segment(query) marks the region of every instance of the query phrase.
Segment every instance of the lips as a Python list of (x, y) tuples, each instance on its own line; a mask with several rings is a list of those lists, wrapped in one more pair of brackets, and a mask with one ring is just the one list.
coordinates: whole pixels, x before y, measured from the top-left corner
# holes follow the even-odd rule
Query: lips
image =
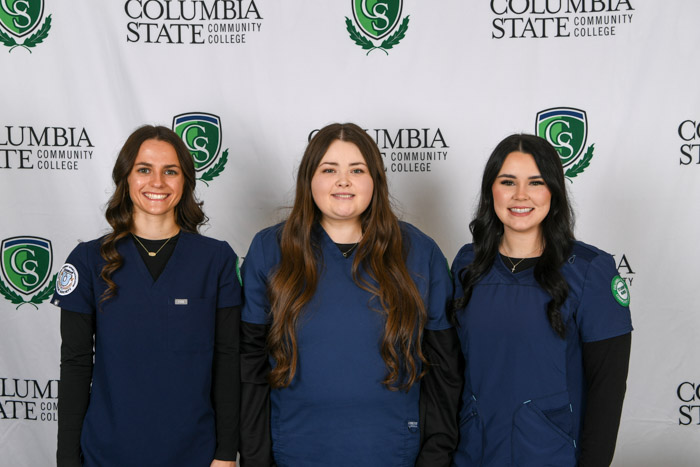
[(512, 208), (508, 208), (511, 213), (518, 214), (526, 214), (534, 210), (534, 208), (514, 207)]
[(163, 200), (169, 196), (168, 194), (160, 193), (143, 193), (144, 196), (150, 200)]
[(348, 200), (354, 198), (355, 195), (354, 194), (344, 193), (336, 193), (332, 194), (332, 197), (337, 198), (335, 199)]

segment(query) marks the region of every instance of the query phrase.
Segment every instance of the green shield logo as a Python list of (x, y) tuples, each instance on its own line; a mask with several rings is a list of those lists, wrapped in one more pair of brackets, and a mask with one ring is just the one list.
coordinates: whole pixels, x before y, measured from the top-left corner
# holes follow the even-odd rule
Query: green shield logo
[(0, 0), (0, 26), (12, 35), (18, 38), (22, 37), (30, 33), (39, 24), (44, 12), (44, 0)]
[(545, 139), (556, 148), (559, 154), (563, 167), (567, 167), (576, 161), (583, 153), (587, 137), (587, 119), (585, 111), (572, 108), (561, 107), (541, 111), (537, 115), (536, 131), (537, 135)]
[(182, 139), (190, 151), (194, 160), (196, 172), (202, 171), (209, 167), (216, 159), (221, 148), (222, 139), (221, 122), (218, 116), (211, 114), (199, 112), (179, 114), (173, 118), (173, 129)]
[(355, 21), (359, 28), (368, 36), (373, 39), (377, 40), (382, 38), (389, 34), (397, 25), (401, 16), (403, 4), (403, 0), (352, 0), (353, 12)]
[(2, 273), (7, 283), (15, 290), (25, 295), (29, 295), (41, 288), (46, 282), (50, 274), (53, 259), (51, 241), (38, 237), (25, 236), (23, 237), (14, 237), (3, 240), (0, 249), (1, 264)]

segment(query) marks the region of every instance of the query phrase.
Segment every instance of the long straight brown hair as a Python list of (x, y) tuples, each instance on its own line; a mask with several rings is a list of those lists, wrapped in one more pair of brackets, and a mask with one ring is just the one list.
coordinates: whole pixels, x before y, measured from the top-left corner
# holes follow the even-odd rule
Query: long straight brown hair
[(183, 230), (194, 233), (198, 232), (198, 227), (206, 222), (207, 218), (202, 209), (202, 203), (197, 200), (194, 193), (196, 181), (194, 162), (190, 153), (185, 144), (175, 132), (164, 126), (145, 125), (135, 130), (127, 139), (120, 151), (114, 166), (112, 174), (115, 190), (107, 204), (105, 216), (112, 229), (102, 240), (100, 251), (102, 257), (106, 262), (101, 271), (100, 277), (106, 282), (107, 288), (101, 296), (100, 304), (117, 294), (118, 287), (111, 277), (123, 265), (123, 259), (116, 249), (117, 242), (131, 232), (133, 225), (133, 203), (129, 194), (128, 177), (132, 170), (141, 146), (147, 140), (165, 141), (175, 149), (184, 178), (183, 194), (175, 209), (177, 226)]
[(374, 295), (368, 305), (385, 315), (385, 327), (379, 350), (388, 371), (382, 383), (391, 390), (407, 390), (423, 376), (422, 366), (426, 363), (421, 346), (423, 329), (427, 320), (427, 314), (423, 300), (406, 266), (407, 245), (402, 235), (398, 220), (391, 208), (385, 171), (379, 149), (369, 135), (357, 125), (335, 123), (322, 128), (309, 142), (298, 170), (295, 201), (291, 212), (282, 230), (280, 239), (281, 261), (271, 278), (268, 289), (273, 319), (268, 339), (268, 348), (276, 363), (268, 378), (273, 388), (288, 387), (296, 373), (298, 358), (297, 329), (304, 307), (313, 298), (318, 282), (318, 263), (321, 258), (318, 242), (313, 235), (314, 226), (321, 220), (321, 214), (312, 197), (311, 181), (322, 159), (332, 142), (339, 140), (352, 143), (360, 150), (374, 183), (373, 195), (369, 206), (360, 217), (363, 235), (355, 253), (352, 265), (352, 276), (355, 284)]

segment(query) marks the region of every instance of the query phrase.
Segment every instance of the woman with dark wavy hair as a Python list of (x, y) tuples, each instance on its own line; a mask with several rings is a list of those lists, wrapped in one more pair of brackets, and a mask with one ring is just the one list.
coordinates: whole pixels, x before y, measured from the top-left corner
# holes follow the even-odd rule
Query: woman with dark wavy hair
[(573, 237), (573, 212), (569, 204), (561, 162), (553, 145), (535, 135), (515, 134), (501, 141), (486, 162), (477, 212), (469, 227), (474, 241), (461, 249), (452, 266), (456, 295), (449, 316), (457, 327), (465, 360), (465, 380), (460, 417), (460, 443), (454, 459), (457, 467), (486, 466), (604, 466), (612, 461), (626, 384), (632, 328), (629, 307), (629, 291), (617, 272), (612, 256)]
[(243, 267), (245, 301), (242, 317), (242, 418), (241, 465), (328, 466), (449, 466), (456, 441), (456, 409), (461, 383), (457, 366), (457, 337), (444, 314), (452, 290), (445, 259), (435, 242), (413, 226), (399, 221), (391, 209), (385, 172), (378, 147), (363, 129), (353, 124), (332, 124), (320, 130), (309, 142), (298, 171), (295, 202), (287, 221), (259, 232), (252, 242)]
[(202, 236), (197, 231), (207, 219), (194, 193), (196, 180), (193, 159), (184, 143), (173, 130), (160, 126), (142, 126), (132, 133), (122, 147), (112, 172), (115, 190), (105, 210), (111, 231), (99, 239), (77, 245), (58, 274), (53, 303), (61, 308), (61, 366), (57, 461), (58, 467), (85, 466), (133, 466), (234, 467), (237, 454), (240, 380), (238, 346), (241, 296), (236, 254), (227, 243)]

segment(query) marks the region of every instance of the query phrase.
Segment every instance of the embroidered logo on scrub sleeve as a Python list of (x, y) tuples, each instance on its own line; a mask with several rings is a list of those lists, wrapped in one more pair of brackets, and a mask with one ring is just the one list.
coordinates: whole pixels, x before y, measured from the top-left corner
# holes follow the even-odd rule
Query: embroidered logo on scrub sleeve
[(617, 302), (621, 305), (626, 307), (629, 306), (630, 300), (630, 293), (625, 281), (618, 275), (612, 279), (611, 285), (611, 289), (613, 296)]
[(77, 269), (71, 263), (67, 263), (63, 265), (58, 274), (58, 278), (56, 282), (56, 293), (62, 296), (70, 294), (78, 286), (79, 277)]

